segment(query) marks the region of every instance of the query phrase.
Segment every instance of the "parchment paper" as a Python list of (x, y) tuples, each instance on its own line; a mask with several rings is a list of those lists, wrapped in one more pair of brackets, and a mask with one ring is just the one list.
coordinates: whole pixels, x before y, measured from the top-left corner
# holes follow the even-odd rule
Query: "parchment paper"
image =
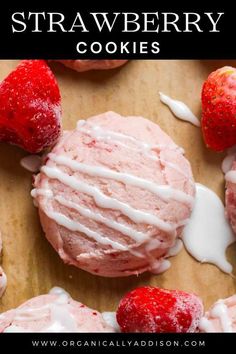
[[(144, 274), (138, 277), (116, 278), (101, 278), (64, 264), (45, 238), (41, 229), (36, 209), (33, 205), (30, 195), (31, 185), (31, 174), (22, 168), (19, 163), (21, 158), (28, 154), (16, 147), (0, 143), (0, 226), (3, 238), (3, 267), (8, 276), (8, 285), (6, 293), (0, 301), (0, 313), (18, 305), (31, 297), (48, 292), (52, 286), (62, 286), (76, 299), (100, 311), (110, 311), (115, 310), (121, 296), (132, 288), (146, 284), (195, 292), (202, 297), (207, 309), (216, 299), (226, 297), (236, 292), (236, 281), (230, 276), (223, 273), (213, 265), (201, 264), (190, 257), (185, 250), (171, 259), (172, 267), (162, 275)], [(217, 154), (206, 149), (202, 140), (200, 129), (174, 118), (170, 110), (159, 101), (159, 91), (183, 101), (200, 117), (200, 94), (203, 81), (211, 71), (226, 64), (236, 65), (236, 62), (206, 61), (131, 61), (123, 67), (109, 71), (77, 73), (57, 63), (50, 64), (57, 77), (61, 89), (63, 109), (63, 129), (73, 129), (78, 119), (112, 110), (124, 115), (141, 115), (155, 122), (174, 139), (174, 141), (185, 149), (187, 157), (191, 163), (195, 180), (211, 188), (223, 199), (224, 193), (224, 181), (220, 166), (224, 154)], [(18, 61), (0, 61), (0, 79), (2, 79), (17, 65)], [(236, 268), (236, 243), (227, 251), (228, 258)]]

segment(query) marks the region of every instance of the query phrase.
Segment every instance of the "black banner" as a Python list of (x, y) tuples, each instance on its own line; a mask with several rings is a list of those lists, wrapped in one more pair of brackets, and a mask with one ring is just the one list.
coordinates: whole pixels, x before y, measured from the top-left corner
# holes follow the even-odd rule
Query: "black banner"
[(71, 3), (66, 0), (66, 4), (53, 6), (48, 5), (44, 6), (40, 2), (38, 6), (33, 5), (23, 6), (21, 2), (16, 6), (10, 6), (6, 9), (0, 7), (0, 22), (1, 40), (0, 59), (29, 58), (58, 59), (183, 59), (236, 59), (236, 48), (232, 41), (236, 32), (236, 23), (233, 9), (230, 4), (210, 5), (195, 6), (189, 2), (185, 5), (178, 1), (178, 6), (159, 1), (156, 2), (156, 6), (146, 4), (126, 7), (119, 3), (115, 6), (98, 6), (94, 7), (79, 1)]
[(0, 342), (1, 350), (6, 347), (9, 353), (14, 349), (21, 348), (23, 353), (79, 353), (83, 352), (90, 353), (118, 353), (120, 354), (129, 352), (134, 353), (179, 353), (183, 354), (188, 353), (197, 353), (201, 354), (210, 353), (214, 350), (225, 352), (231, 351), (234, 346), (235, 340), (235, 334), (230, 333), (200, 334), (118, 334), (104, 333), (94, 334), (90, 333), (62, 334), (35, 334), (9, 333), (0, 335)]

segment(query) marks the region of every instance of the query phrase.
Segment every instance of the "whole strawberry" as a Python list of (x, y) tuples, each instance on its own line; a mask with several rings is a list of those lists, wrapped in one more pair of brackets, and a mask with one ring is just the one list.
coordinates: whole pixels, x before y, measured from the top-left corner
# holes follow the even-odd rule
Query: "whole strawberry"
[(61, 99), (58, 85), (54, 76), (47, 64), (44, 60), (24, 60), (19, 64), (15, 70), (10, 73), (0, 85), (0, 141), (8, 142), (19, 146), (32, 153), (37, 153), (48, 147), (52, 146), (57, 140), (61, 132)]
[(196, 332), (201, 318), (203, 314), (203, 306), (201, 300), (196, 295), (182, 291), (161, 289), (156, 287), (146, 286), (135, 289), (127, 294), (126, 294), (120, 302), (117, 312), (117, 321), (120, 326), (122, 332), (135, 332), (158, 333), (177, 333)]
[(236, 144), (236, 68), (226, 66), (211, 73), (205, 82), (202, 89), (202, 121), (201, 123), (204, 140), (207, 146), (213, 150), (218, 151), (222, 151)]

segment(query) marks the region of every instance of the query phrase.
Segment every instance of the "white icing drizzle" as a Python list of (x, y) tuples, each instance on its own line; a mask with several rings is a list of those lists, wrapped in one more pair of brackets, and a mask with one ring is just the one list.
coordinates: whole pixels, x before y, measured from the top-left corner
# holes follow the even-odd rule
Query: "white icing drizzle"
[(160, 240), (153, 238), (152, 240), (151, 238), (145, 247), (145, 249), (148, 253), (149, 252), (157, 248), (161, 248), (162, 246), (162, 242), (161, 244)]
[[(160, 163), (164, 166), (167, 166), (171, 168), (176, 171), (182, 175), (187, 179), (189, 179), (189, 174), (187, 174), (177, 166), (177, 165), (170, 162), (168, 162), (162, 158), (159, 158)], [(194, 181), (190, 180), (190, 184), (194, 185)]]
[[(49, 294), (57, 297), (49, 303), (38, 307), (20, 307), (13, 310), (15, 314), (12, 321), (14, 323), (7, 327), (4, 331), (5, 333), (22, 332), (35, 332), (37, 331), (33, 330), (29, 328), (25, 328), (20, 325), (20, 322), (25, 322), (42, 321), (46, 319), (46, 324), (42, 324), (42, 326), (37, 332), (41, 332), (47, 333), (64, 332), (79, 332), (84, 331), (83, 323), (79, 324), (76, 319), (72, 311), (72, 305), (69, 303), (71, 298), (69, 294), (63, 289), (58, 287), (54, 287), (54, 288), (50, 290)], [(119, 326), (116, 320), (116, 316), (114, 312), (104, 312), (102, 316), (107, 325), (114, 328), (116, 332), (120, 332)], [(4, 319), (5, 314), (0, 315), (2, 321)], [(48, 316), (49, 318), (49, 324), (48, 321)]]
[(60, 203), (60, 204), (65, 206), (76, 210), (82, 215), (90, 219), (100, 222), (109, 227), (120, 232), (121, 233), (128, 236), (138, 242), (142, 242), (146, 240), (147, 240), (148, 236), (147, 235), (137, 231), (130, 227), (107, 218), (96, 212), (96, 213), (91, 211), (90, 209), (82, 207), (78, 204), (65, 199), (65, 198), (58, 196), (57, 195), (54, 199)]
[[(130, 227), (107, 218), (100, 214), (96, 212), (96, 213), (87, 208), (85, 208), (78, 204), (66, 199), (61, 196), (57, 196), (53, 198), (53, 195), (52, 191), (48, 189), (34, 189), (30, 192), (33, 197), (41, 195), (56, 200), (60, 204), (72, 209), (78, 211), (81, 215), (98, 222), (102, 223), (107, 226), (120, 232), (139, 242), (145, 241), (148, 237), (147, 235), (141, 232), (137, 231)], [(113, 242), (113, 247), (124, 250), (126, 248), (122, 245)]]
[(94, 176), (113, 179), (121, 182), (127, 184), (135, 186), (149, 191), (156, 195), (160, 198), (166, 201), (172, 199), (183, 203), (187, 203), (192, 205), (194, 198), (185, 193), (179, 190), (173, 188), (167, 185), (158, 185), (155, 183), (150, 181), (127, 173), (117, 172), (110, 169), (98, 166), (93, 166), (82, 163), (80, 163), (62, 155), (58, 156), (54, 154), (50, 153), (48, 156), (51, 160), (57, 163), (68, 167), (72, 170), (81, 172), (89, 175)]
[(199, 328), (202, 332), (211, 333), (215, 332), (214, 326), (213, 325), (210, 320), (205, 317), (203, 317), (200, 319)]
[(178, 254), (181, 250), (183, 246), (182, 240), (178, 239), (177, 238), (173, 246), (169, 249), (167, 253), (162, 260), (153, 258), (151, 254), (149, 252), (153, 249), (157, 248), (161, 248), (161, 244), (159, 240), (154, 239), (150, 241), (149, 245), (147, 245), (145, 249), (146, 249), (147, 253), (146, 257), (149, 259), (150, 265), (149, 271), (153, 273), (154, 274), (159, 274), (164, 272), (170, 268), (171, 266), (171, 262), (165, 258), (168, 257), (172, 257)]
[[(120, 232), (139, 242), (143, 242), (147, 240), (148, 236), (129, 227), (125, 225), (109, 219), (102, 216), (101, 214), (92, 212), (92, 211), (64, 198), (59, 196), (53, 198), (62, 205), (77, 210), (80, 214), (96, 221), (101, 222), (111, 228), (115, 229)], [(79, 231), (84, 233), (88, 236), (103, 244), (112, 246), (115, 249), (121, 250), (125, 251), (129, 249), (129, 248), (117, 242), (113, 241), (106, 237), (101, 236), (99, 233), (95, 232), (79, 223), (70, 219), (62, 214), (57, 212), (47, 211), (46, 210), (46, 214), (51, 218), (55, 220), (59, 225), (63, 226), (72, 231)], [(39, 189), (37, 190), (33, 189), (31, 194), (33, 196), (37, 195), (38, 196), (42, 195), (48, 197), (54, 196), (50, 190)], [(143, 255), (133, 250), (129, 250), (130, 252), (139, 257), (143, 257)]]
[(204, 331), (205, 332), (219, 332), (219, 331), (216, 324), (216, 329), (213, 324), (209, 318), (216, 319), (218, 319), (221, 327), (221, 331), (224, 332), (233, 332), (232, 321), (231, 317), (229, 315), (227, 306), (224, 302), (223, 300), (218, 300), (212, 307), (207, 314), (208, 318), (204, 316), (200, 321), (200, 327), (199, 325), (200, 330)]
[[(110, 135), (99, 135), (99, 130), (97, 129), (92, 129), (80, 128), (79, 131), (80, 131), (91, 137), (95, 138), (97, 141), (101, 141), (102, 140), (110, 143), (115, 142), (116, 145), (124, 147), (129, 149), (130, 150), (144, 154), (145, 156), (152, 160), (157, 161), (158, 161), (158, 156), (155, 156), (157, 155), (150, 152), (153, 152), (146, 147), (135, 147), (124, 143), (117, 139), (117, 136), (112, 138)], [(158, 151), (160, 149), (160, 145), (157, 147)], [(122, 135), (124, 138), (129, 136), (123, 135)], [(96, 127), (98, 126), (94, 126), (94, 128)], [(108, 131), (107, 134), (109, 134)]]
[(211, 310), (211, 315), (215, 318), (219, 318), (223, 332), (233, 332), (231, 319), (228, 314), (228, 309), (227, 307), (222, 300), (219, 300)]
[[(85, 216), (96, 221), (101, 222), (114, 229), (116, 229), (124, 234), (128, 235), (134, 239), (138, 242), (144, 241), (147, 239), (147, 235), (141, 233), (134, 230), (133, 229), (121, 224), (103, 217), (101, 214), (95, 213), (88, 209), (84, 208), (77, 204), (67, 200), (62, 197), (58, 196), (53, 198), (61, 204), (69, 208), (73, 208), (79, 212), (80, 214)], [(118, 249), (129, 250), (129, 252), (140, 258), (144, 258), (147, 257), (150, 261), (150, 256), (149, 252), (155, 248), (161, 247), (160, 241), (153, 239), (149, 243), (146, 247), (147, 255), (135, 251), (131, 249), (125, 247), (119, 244), (113, 243), (113, 248)], [(160, 265), (160, 263), (155, 259), (151, 262), (152, 264), (150, 271), (156, 274), (162, 272), (170, 267), (170, 263), (163, 260), (164, 264)], [(171, 248), (166, 256), (169, 257), (176, 255), (180, 251), (182, 247), (182, 240), (177, 239), (173, 247)], [(44, 197), (50, 195), (50, 193), (45, 193), (45, 190), (41, 189), (42, 190), (38, 190), (37, 195), (40, 195), (41, 192)], [(156, 268), (155, 263), (159, 263)], [(48, 191), (52, 193), (49, 189)]]
[(176, 117), (182, 120), (187, 121), (198, 127), (200, 127), (200, 122), (198, 118), (194, 115), (187, 105), (180, 101), (176, 100), (175, 100), (164, 94), (160, 92), (159, 93), (161, 102), (168, 106), (169, 108)]
[[(87, 134), (91, 135), (97, 139), (98, 140), (106, 140), (113, 141), (111, 140), (129, 142), (133, 143), (140, 148), (141, 148), (145, 151), (146, 150), (150, 150), (155, 147), (145, 142), (139, 140), (134, 137), (130, 136), (129, 135), (105, 129), (97, 125), (93, 125), (88, 122), (84, 120), (80, 120), (77, 124), (77, 130), (84, 132)], [(83, 127), (87, 124), (91, 129), (92, 130), (87, 130), (87, 129)], [(161, 146), (157, 145), (156, 147), (158, 148)]]
[(120, 331), (120, 327), (116, 319), (116, 312), (103, 312), (102, 315), (103, 318), (106, 323), (113, 328), (114, 328), (116, 333), (119, 333)]
[(226, 156), (223, 161), (222, 164), (222, 169), (223, 173), (227, 173), (229, 170), (230, 172), (230, 170), (235, 159), (235, 155), (231, 154), (233, 155), (226, 155)]
[(20, 165), (27, 170), (31, 172), (37, 172), (39, 171), (42, 159), (40, 156), (36, 155), (29, 155), (27, 156), (26, 156), (20, 160)]
[(60, 299), (62, 299), (66, 300), (66, 302), (71, 298), (70, 294), (67, 291), (60, 287), (55, 286), (55, 287), (52, 288), (48, 293), (51, 295), (55, 295), (60, 296)]
[(225, 179), (227, 182), (236, 183), (236, 170), (232, 170), (228, 172), (225, 174)]
[[(175, 145), (171, 146), (166, 144), (151, 145), (135, 138), (129, 135), (112, 131), (99, 126), (91, 124), (91, 123), (84, 120), (80, 120), (77, 124), (77, 130), (86, 134), (94, 138), (99, 141), (99, 140), (111, 142), (115, 142), (116, 144), (132, 150), (140, 152), (151, 159), (158, 160), (158, 157), (154, 154), (155, 150), (160, 151), (163, 149), (167, 148), (171, 150), (177, 150), (181, 153), (184, 153), (184, 149), (180, 147)], [(136, 146), (129, 145), (126, 143), (132, 143)], [(85, 128), (85, 125), (88, 125), (90, 129)], [(125, 143), (122, 142), (125, 141)]]
[(31, 195), (34, 199), (35, 198), (38, 196), (42, 196), (50, 198), (53, 197), (53, 192), (49, 189), (38, 188), (37, 190), (36, 188), (31, 191)]
[[(178, 151), (179, 153), (184, 154), (184, 149), (180, 147), (175, 145), (165, 144), (151, 145), (126, 134), (116, 132), (105, 129), (97, 125), (94, 125), (89, 122), (84, 120), (80, 120), (77, 124), (77, 130), (86, 134), (94, 138), (99, 141), (101, 140), (106, 141), (110, 143), (114, 143), (119, 146), (125, 147), (127, 149), (136, 151), (145, 155), (144, 156), (155, 161), (159, 161), (163, 166), (167, 166), (171, 168), (181, 174), (189, 180), (189, 176), (181, 169), (177, 165), (163, 159), (157, 154), (163, 149)], [(134, 142), (135, 146), (129, 145)], [(86, 128), (86, 124), (90, 129)], [(195, 184), (191, 181), (190, 183)]]
[(223, 172), (224, 173), (226, 174), (231, 168), (235, 159), (236, 155), (236, 146), (233, 146), (233, 147), (227, 150), (227, 153), (224, 159), (223, 159), (221, 167)]
[(178, 239), (176, 239), (176, 241), (173, 247), (170, 248), (167, 254), (168, 257), (171, 257), (176, 255), (181, 251), (183, 247), (183, 243), (182, 240)]
[(1, 297), (5, 291), (7, 286), (7, 277), (2, 268), (0, 266), (0, 299)]
[[(47, 325), (42, 327), (38, 332), (78, 332), (78, 327), (75, 318), (70, 310), (70, 306), (69, 302), (70, 298), (70, 295), (62, 289), (57, 287), (50, 290), (49, 294), (58, 296), (54, 301), (45, 305), (38, 307), (22, 307), (15, 309), (15, 315), (13, 319), (14, 322), (29, 322), (33, 321), (42, 320), (49, 315), (50, 317), (50, 323)], [(32, 332), (29, 330), (15, 324), (7, 327), (3, 332)]]
[(68, 309), (66, 305), (61, 306), (55, 302), (55, 303), (51, 305), (50, 311), (52, 322), (51, 320), (52, 323), (47, 326), (44, 330), (44, 332), (78, 332), (77, 324), (76, 323), (75, 319), (72, 314)]
[(161, 262), (161, 264), (159, 260), (156, 260), (156, 265), (154, 261), (152, 265), (151, 263), (150, 271), (154, 274), (160, 274), (164, 272), (170, 268), (171, 266), (171, 264), (169, 260), (165, 259), (164, 258)]
[(224, 206), (219, 197), (211, 190), (197, 182), (196, 187), (196, 198), (194, 207), (190, 219), (183, 232), (183, 241), (188, 252), (199, 261), (203, 263), (205, 262), (214, 264), (219, 268), (226, 273), (232, 273), (232, 266), (226, 259), (225, 253), (228, 246), (234, 242), (235, 242), (235, 238), (230, 226), (225, 217)]
[(99, 233), (90, 229), (76, 221), (74, 221), (61, 213), (47, 210), (45, 210), (46, 215), (50, 218), (56, 221), (56, 223), (72, 231), (76, 232), (80, 232), (85, 234), (99, 243), (104, 245), (108, 245), (116, 249), (122, 250), (124, 251), (128, 249), (127, 247), (117, 242), (111, 240), (110, 238), (101, 236)]
[(135, 209), (129, 205), (123, 202), (117, 200), (104, 194), (97, 188), (78, 180), (74, 176), (70, 176), (63, 172), (58, 168), (54, 167), (43, 166), (40, 170), (50, 178), (54, 178), (59, 180), (64, 184), (76, 190), (89, 195), (93, 197), (97, 205), (102, 208), (106, 208), (118, 210), (128, 217), (133, 221), (137, 223), (145, 223), (157, 226), (157, 227), (166, 232), (171, 233), (175, 232), (175, 228), (173, 224), (168, 223), (157, 217), (153, 215), (143, 211)]
[(31, 331), (29, 330), (28, 330), (20, 326), (12, 325), (10, 325), (10, 326), (6, 328), (3, 332), (6, 333), (26, 333)]
[[(100, 126), (94, 125), (83, 120), (80, 120), (77, 125), (77, 129), (82, 132), (98, 140), (104, 140), (110, 142), (115, 142), (115, 144), (126, 148), (135, 151), (142, 153), (146, 157), (155, 161), (160, 161), (163, 165), (168, 166), (175, 170), (186, 177), (189, 178), (177, 165), (164, 160), (164, 159), (159, 157), (156, 152), (160, 152), (163, 148), (164, 149), (179, 151), (182, 155), (185, 151), (180, 147), (174, 145), (172, 146), (168, 144), (151, 145), (141, 141), (131, 136), (125, 134), (119, 133), (102, 128)], [(89, 129), (83, 127), (87, 124), (91, 128)], [(127, 143), (135, 143), (135, 146), (132, 146)], [(126, 143), (124, 143), (121, 141), (125, 141)]]

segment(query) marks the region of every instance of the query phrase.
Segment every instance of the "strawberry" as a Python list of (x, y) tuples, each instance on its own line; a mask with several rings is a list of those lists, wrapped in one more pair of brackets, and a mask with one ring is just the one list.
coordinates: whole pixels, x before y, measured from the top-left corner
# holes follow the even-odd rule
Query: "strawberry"
[(126, 294), (120, 302), (118, 308), (116, 315), (118, 324), (119, 324), (122, 332), (136, 332), (159, 333), (177, 333), (196, 332), (200, 319), (203, 314), (203, 306), (201, 300), (196, 295), (182, 291), (174, 290), (169, 290), (148, 286), (144, 286), (136, 289)]
[(236, 144), (236, 68), (226, 66), (211, 73), (205, 82), (202, 89), (202, 121), (201, 123), (204, 140), (207, 146), (213, 150), (218, 151), (222, 151)]
[(54, 76), (47, 64), (44, 60), (23, 60), (5, 79), (0, 85), (0, 141), (8, 142), (19, 146), (31, 153), (37, 153), (48, 147), (52, 146), (57, 140), (60, 135), (61, 129), (61, 100), (58, 85)]

